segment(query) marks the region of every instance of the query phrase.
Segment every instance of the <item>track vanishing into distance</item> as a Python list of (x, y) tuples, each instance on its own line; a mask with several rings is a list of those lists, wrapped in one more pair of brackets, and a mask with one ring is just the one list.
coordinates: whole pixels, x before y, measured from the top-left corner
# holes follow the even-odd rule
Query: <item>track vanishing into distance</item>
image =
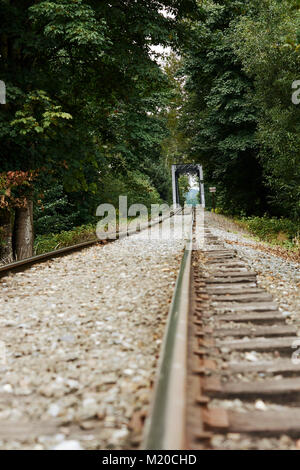
[(280, 438), (287, 436), (292, 439), (295, 447), (300, 435), (300, 361), (292, 360), (293, 353), (300, 344), (296, 326), (287, 323), (287, 317), (280, 312), (271, 295), (257, 285), (257, 274), (251, 271), (233, 249), (227, 249), (210, 231), (209, 227), (204, 226), (204, 246), (193, 250), (191, 241), (195, 242), (195, 232), (187, 244), (176, 286), (163, 348), (152, 408), (145, 435), (144, 448), (152, 449), (263, 449), (266, 442), (274, 448), (280, 448)]
[[(31, 266), (31, 260), (24, 264), (21, 272), (12, 272), (12, 266), (6, 266), (6, 276), (1, 277), (0, 319), (0, 449), (117, 449), (136, 448), (141, 442), (143, 418), (147, 412), (166, 320), (184, 244), (181, 233), (183, 214), (177, 209), (171, 218), (166, 215), (147, 224), (151, 227), (135, 234), (101, 246), (97, 245), (54, 259), (48, 254), (48, 261)], [(173, 227), (179, 238), (170, 239), (169, 226)], [(167, 221), (151, 231), (153, 226), (163, 220)]]
[[(300, 362), (293, 359), (295, 351), (300, 345), (297, 328), (279, 309), (269, 293), (258, 286), (256, 273), (249, 270), (245, 261), (238, 256), (235, 250), (224, 246), (205, 223), (205, 213), (199, 208), (191, 213), (191, 209), (173, 212), (189, 223), (190, 229), (175, 288), (164, 338), (150, 413), (142, 408), (135, 411), (129, 426), (132, 434), (139, 433), (147, 414), (142, 449), (262, 449), (268, 440), (268, 448), (281, 448), (280, 439), (288, 437), (296, 448), (300, 433)], [(67, 430), (79, 440), (81, 435), (102, 433), (104, 428), (111, 429), (110, 419), (114, 418), (113, 413), (106, 424), (104, 413), (98, 413), (99, 402), (110, 389), (106, 382), (107, 391), (98, 399), (98, 393), (82, 401), (83, 392), (73, 392), (75, 408), (95, 398), (91, 418), (77, 413), (74, 418), (57, 418), (57, 422), (39, 420), (32, 422), (12, 421), (1, 429), (3, 439), (10, 431), (13, 436), (19, 429), (23, 437), (35, 425), (46, 435), (56, 435), (59, 429)], [(99, 241), (91, 241), (0, 268), (0, 277), (19, 271), (25, 270), (34, 264), (80, 250)], [(34, 387), (31, 392), (25, 390), (23, 399), (16, 398), (7, 381), (4, 385), (6, 396), (3, 406), (11, 400), (10, 406), (16, 408), (26, 399), (29, 405), (22, 410), (27, 412), (32, 402), (31, 394), (38, 394)], [(72, 406), (60, 401), (71, 398), (69, 391), (52, 403), (52, 381), (46, 391), (41, 390), (46, 409), (49, 402), (53, 408), (65, 407), (67, 413)], [(84, 302), (80, 315), (83, 322), (101, 320), (102, 305), (90, 314)], [(51, 380), (58, 375), (61, 382), (67, 373), (63, 368), (65, 363), (63, 359), (54, 364)], [(116, 316), (118, 330), (125, 314), (134, 317), (122, 305), (121, 318), (116, 311), (110, 312)], [(30, 350), (24, 359), (30, 372), (35, 357)], [(99, 332), (99, 343), (88, 346), (93, 354), (104, 346)], [(169, 216), (163, 216), (142, 226), (141, 230), (160, 223)], [(125, 378), (122, 369), (118, 378), (109, 378), (115, 388)], [(25, 313), (20, 326), (25, 328), (32, 312)], [(100, 385), (103, 372), (97, 364), (96, 371)], [(71, 351), (74, 338), (69, 334), (61, 337), (70, 342)], [(109, 354), (123, 343), (119, 341), (110, 346)], [(65, 309), (58, 317), (68, 321), (68, 313)], [(111, 331), (113, 327), (109, 324), (107, 340), (113, 341)], [(89, 378), (93, 375), (86, 359), (85, 365)], [(115, 448), (127, 446), (116, 438)], [(62, 335), (63, 328), (58, 324), (56, 336)], [(74, 366), (69, 366), (73, 386)], [(28, 285), (29, 292), (35, 281), (33, 276)], [(122, 281), (116, 275), (119, 293)], [(155, 308), (149, 302), (143, 310)], [(94, 390), (95, 383), (91, 381), (89, 393)], [(115, 373), (110, 358), (109, 371)], [(96, 446), (104, 439), (98, 438), (94, 441)], [(127, 448), (135, 447), (129, 439)], [(154, 251), (156, 246), (149, 245), (148, 249)], [(28, 292), (23, 291), (22, 303)], [(41, 323), (36, 332), (41, 335)], [(10, 342), (9, 346), (13, 352), (14, 344)], [(5, 380), (10, 380), (10, 371)], [(128, 302), (133, 305), (131, 295)], [(143, 372), (141, 367), (135, 373)]]
[(121, 239), (128, 236), (133, 235), (138, 232), (161, 223), (168, 218), (180, 213), (182, 209), (173, 211), (166, 215), (161, 215), (155, 219), (140, 225), (137, 230), (129, 230), (126, 232), (117, 232), (115, 238), (108, 238), (104, 241), (96, 238), (95, 239), (59, 249), (43, 254), (33, 256), (29, 258), (4, 265), (0, 265), (0, 278), (8, 275), (14, 272), (22, 272), (36, 264), (44, 262), (70, 254), (98, 244), (104, 244), (113, 242), (117, 239)]

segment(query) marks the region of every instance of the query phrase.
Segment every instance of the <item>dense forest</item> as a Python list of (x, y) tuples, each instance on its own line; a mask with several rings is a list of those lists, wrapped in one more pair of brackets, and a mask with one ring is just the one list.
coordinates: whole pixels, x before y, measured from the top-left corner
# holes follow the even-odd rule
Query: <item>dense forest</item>
[(300, 107), (298, 100), (300, 81), (300, 2), (296, 0), (134, 0), (52, 0), (0, 0), (0, 79), (6, 84), (6, 104), (0, 104), (0, 259), (9, 261), (33, 254), (34, 236), (60, 233), (96, 222), (96, 207), (104, 201), (118, 206), (118, 195), (127, 195), (129, 204), (139, 202), (148, 205), (171, 200), (170, 163), (194, 162), (203, 164), (206, 184), (217, 186), (217, 206), (227, 214), (287, 217), (297, 223), (300, 217)]
[(188, 95), (182, 113), (182, 126), (188, 138), (188, 158), (200, 158), (206, 168), (206, 177), (218, 187), (218, 205), (228, 213), (261, 214), (267, 213), (300, 219), (300, 107), (292, 101), (293, 85), (300, 77), (300, 24), (299, 1), (289, 0), (227, 0), (221, 1), (204, 1), (199, 3), (201, 18), (191, 24), (191, 38), (184, 52), (184, 70)]

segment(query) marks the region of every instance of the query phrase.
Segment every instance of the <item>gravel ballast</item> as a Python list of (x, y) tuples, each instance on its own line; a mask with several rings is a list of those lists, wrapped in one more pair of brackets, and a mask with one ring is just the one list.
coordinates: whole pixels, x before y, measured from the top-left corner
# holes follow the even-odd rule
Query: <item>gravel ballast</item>
[[(257, 242), (249, 237), (245, 231), (240, 229), (222, 216), (206, 212), (205, 215), (206, 221), (210, 228), (212, 234), (216, 236), (225, 243), (225, 247), (237, 250), (238, 256), (248, 263), (249, 268), (258, 274), (258, 284), (273, 295), (284, 315), (290, 318), (296, 323), (300, 324), (300, 264), (269, 253), (266, 244), (260, 243), (260, 249), (257, 248)], [(263, 250), (266, 245), (266, 251)]]
[[(300, 290), (299, 263), (290, 261), (284, 257), (274, 255), (269, 252), (269, 245), (262, 243), (257, 243), (250, 234), (241, 229), (225, 217), (210, 213), (205, 213), (206, 223), (210, 230), (211, 234), (217, 236), (227, 249), (236, 250), (237, 256), (247, 263), (250, 270), (258, 273), (257, 279), (258, 285), (270, 293), (277, 302), (282, 314), (288, 323), (296, 326), (298, 331), (298, 337), (300, 332)], [(284, 434), (278, 437), (252, 436), (235, 433), (229, 433), (224, 435), (215, 435), (212, 440), (212, 447), (216, 449), (229, 450), (295, 450), (300, 448), (300, 441)], [(290, 403), (290, 396), (285, 403), (282, 396), (278, 403), (270, 397), (263, 396), (257, 396), (255, 402), (248, 398), (213, 399), (208, 406), (213, 409), (223, 408), (241, 413), (254, 411), (261, 413), (269, 411), (283, 412)], [(291, 348), (283, 353), (276, 350), (268, 352), (247, 351), (247, 352), (226, 350), (226, 346), (221, 349), (222, 359), (219, 359), (219, 366), (225, 366), (229, 363), (237, 363), (275, 362), (281, 354), (287, 361), (292, 360), (297, 348), (299, 357), (300, 338), (295, 343), (291, 341)], [(227, 377), (223, 377), (223, 381), (242, 383), (253, 382), (262, 382), (269, 379), (280, 381), (284, 378), (285, 372), (268, 375), (267, 369), (253, 373), (241, 372), (235, 375), (230, 373)], [(225, 323), (226, 328), (238, 328), (243, 325)], [(220, 327), (225, 325), (216, 324), (218, 317), (216, 314), (211, 325)], [(247, 344), (248, 337), (242, 338)]]
[[(0, 344), (2, 352), (0, 363), (0, 449), (121, 449), (139, 445), (142, 433), (142, 420), (147, 412), (165, 325), (184, 245), (183, 239), (145, 241), (145, 231), (128, 238), (103, 246), (94, 246), (85, 250), (35, 266), (24, 272), (0, 279)], [(182, 216), (177, 215), (171, 219), (176, 231), (180, 228)]]

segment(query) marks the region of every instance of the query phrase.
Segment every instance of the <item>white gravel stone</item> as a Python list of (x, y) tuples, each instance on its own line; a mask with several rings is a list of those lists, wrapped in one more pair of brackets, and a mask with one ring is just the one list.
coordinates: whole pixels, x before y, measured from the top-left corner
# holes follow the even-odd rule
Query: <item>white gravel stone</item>
[(57, 417), (60, 411), (60, 406), (56, 404), (52, 404), (49, 406), (48, 413), (49, 415), (53, 417)]
[(53, 450), (74, 450), (72, 451), (79, 450), (83, 450), (83, 449), (78, 441), (74, 440), (70, 440), (68, 441), (64, 441), (53, 447)]

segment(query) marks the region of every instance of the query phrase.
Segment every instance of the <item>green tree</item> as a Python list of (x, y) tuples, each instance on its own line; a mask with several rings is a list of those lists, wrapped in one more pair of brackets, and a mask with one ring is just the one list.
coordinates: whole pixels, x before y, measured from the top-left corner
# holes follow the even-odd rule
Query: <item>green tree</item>
[(246, 2), (234, 1), (221, 2), (206, 0), (201, 3), (202, 19), (192, 24), (193, 38), (188, 48), (184, 50), (184, 64), (183, 73), (186, 78), (186, 88), (188, 95), (181, 123), (189, 142), (189, 153), (190, 159), (203, 162), (206, 180), (218, 187), (218, 205), (232, 213), (262, 213), (265, 209), (265, 192), (262, 181), (262, 168), (257, 158), (258, 146), (256, 139), (257, 111), (252, 101), (253, 82), (242, 69), (241, 61), (236, 55), (232, 47), (231, 24), (236, 18), (244, 14)]
[(275, 214), (284, 215), (288, 213), (290, 217), (299, 218), (300, 214), (300, 106), (292, 103), (292, 83), (300, 79), (299, 59), (300, 55), (300, 19), (299, 2), (287, 0), (263, 0), (253, 3), (251, 15), (239, 18), (232, 31), (232, 39), (235, 52), (241, 62), (248, 77), (254, 81), (254, 88), (253, 99), (258, 111), (258, 130), (257, 137), (260, 147), (260, 160), (264, 170), (264, 174), (268, 187), (268, 196)]
[(52, 233), (57, 233), (64, 231), (71, 230), (74, 226), (78, 226), (81, 224), (80, 213), (74, 203), (65, 192), (62, 183), (57, 182), (44, 188), (43, 194), (41, 195), (42, 199), (38, 199), (34, 209), (35, 231), (36, 235), (42, 235)]
[[(124, 0), (112, 0), (108, 2), (96, 0), (59, 0), (47, 1), (25, 0), (0, 0), (1, 25), (0, 30), (0, 73), (7, 86), (7, 105), (0, 107), (0, 133), (2, 157), (0, 163), (0, 172), (37, 170), (36, 177), (39, 187), (43, 188), (46, 179), (60, 180), (66, 191), (84, 192), (93, 197), (101, 183), (101, 175), (107, 173), (107, 169), (126, 173), (136, 167), (148, 168), (147, 159), (160, 163), (160, 144), (165, 135), (162, 131), (165, 125), (158, 112), (165, 102), (164, 90), (168, 81), (159, 66), (152, 58), (151, 47), (157, 45), (177, 47), (186, 36), (186, 27), (181, 20), (196, 11), (194, 0), (176, 1), (139, 0), (135, 2)], [(34, 185), (32, 180), (23, 195), (23, 203), (28, 207), (26, 220), (30, 220)], [(9, 212), (15, 211), (12, 207), (1, 208), (6, 214), (6, 220), (10, 219)], [(30, 252), (31, 242), (28, 246), (27, 256)], [(155, 179), (153, 168), (150, 172)], [(16, 210), (15, 221), (19, 217)]]
[(168, 104), (165, 110), (168, 131), (168, 135), (163, 142), (163, 151), (167, 164), (183, 163), (188, 158), (187, 153), (188, 145), (186, 137), (180, 127), (180, 121), (182, 118), (186, 96), (184, 85), (185, 80), (181, 73), (180, 74), (183, 64), (183, 59), (174, 52), (171, 52), (165, 65), (164, 66), (164, 70), (172, 86), (171, 95), (170, 93)]

